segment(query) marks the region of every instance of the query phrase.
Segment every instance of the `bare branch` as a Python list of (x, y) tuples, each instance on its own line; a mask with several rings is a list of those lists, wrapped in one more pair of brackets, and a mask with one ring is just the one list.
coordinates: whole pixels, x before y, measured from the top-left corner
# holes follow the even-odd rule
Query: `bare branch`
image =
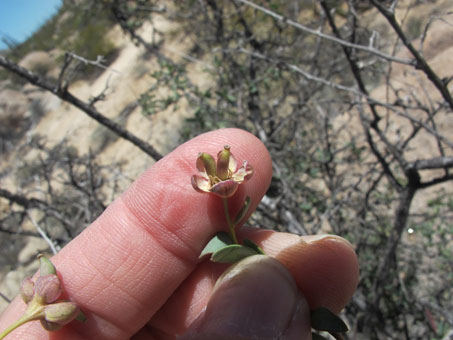
[(453, 180), (453, 174), (447, 174), (447, 175), (433, 179), (427, 182), (424, 182), (420, 183), (419, 188), (421, 189), (428, 188), (428, 187), (442, 183)]
[(401, 27), (398, 23), (395, 17), (394, 10), (388, 9), (380, 2), (375, 0), (371, 0), (372, 3), (387, 20), (403, 43), (406, 47), (411, 53), (414, 57), (416, 61), (415, 68), (422, 70), (431, 81), (434, 85), (439, 91), (444, 99), (448, 104), (453, 111), (453, 99), (446, 85), (438, 76), (432, 69), (426, 61), (420, 54), (408, 39)]
[(46, 242), (48, 244), (54, 255), (58, 252), (53, 241), (49, 238), (45, 232), (39, 225), (32, 216), (29, 211), (27, 211), (27, 215), (30, 220), (37, 230), (38, 232), (41, 236)]
[(73, 95), (68, 91), (66, 87), (61, 88), (53, 86), (50, 82), (34, 73), (16, 64), (5, 57), (0, 55), (0, 65), (28, 81), (32, 84), (42, 88), (54, 94), (65, 101), (70, 103), (84, 112), (89, 116), (108, 128), (123, 138), (132, 143), (143, 151), (157, 161), (163, 157), (153, 146), (132, 134), (116, 123), (97, 111), (96, 109)]
[(246, 0), (236, 0), (242, 3), (262, 12), (280, 21), (298, 29), (307, 33), (312, 34), (329, 41), (351, 48), (364, 51), (377, 56), (383, 59), (407, 65), (414, 65), (414, 62), (411, 60), (398, 58), (384, 53), (374, 48), (352, 43), (321, 32), (300, 24), (294, 21), (276, 13), (268, 9), (258, 5), (250, 1)]
[(50, 208), (50, 206), (45, 202), (35, 198), (30, 199), (20, 195), (11, 193), (10, 191), (0, 188), (0, 197), (2, 197), (27, 209), (30, 208)]
[(441, 169), (452, 168), (453, 166), (453, 157), (438, 157), (434, 158), (421, 160), (417, 160), (414, 162), (408, 164), (407, 169), (410, 170), (416, 170), (437, 169)]
[(12, 302), (11, 301), (7, 296), (0, 292), (0, 297), (8, 303)]
[(80, 61), (86, 65), (92, 65), (100, 68), (106, 70), (110, 71), (114, 73), (120, 74), (120, 72), (116, 70), (102, 64), (103, 60), (104, 62), (104, 57), (99, 55), (95, 61), (89, 60), (71, 52), (67, 52), (67, 56), (68, 55), (73, 58)]
[(312, 74), (297, 66), (292, 64), (277, 60), (275, 60), (257, 52), (249, 51), (240, 47), (238, 51), (258, 58), (272, 62), (279, 65), (282, 65), (291, 70), (301, 75), (305, 78), (333, 88), (342, 91), (350, 93), (361, 97), (372, 103), (381, 107), (389, 109), (396, 114), (409, 120), (415, 124), (418, 125), (440, 140), (446, 145), (453, 148), (453, 142), (449, 141), (446, 137), (442, 135), (426, 124), (399, 109), (399, 106), (377, 100), (366, 93), (362, 92), (356, 88), (342, 85)]

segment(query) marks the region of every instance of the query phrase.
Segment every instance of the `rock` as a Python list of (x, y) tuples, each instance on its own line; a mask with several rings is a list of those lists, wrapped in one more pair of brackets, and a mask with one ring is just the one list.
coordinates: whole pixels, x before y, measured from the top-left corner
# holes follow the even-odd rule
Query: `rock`
[(22, 249), (18, 255), (18, 263), (21, 264), (26, 264), (36, 259), (37, 254), (48, 250), (49, 246), (44, 239), (35, 237), (30, 237), (28, 241), (24, 247)]
[[(4, 297), (12, 301), (19, 293), (20, 286), (24, 278), (31, 276), (39, 269), (39, 261), (32, 261), (29, 266), (23, 267), (19, 267), (15, 270), (9, 271), (0, 282), (0, 291)], [(0, 314), (5, 310), (9, 303), (4, 299), (0, 299)]]
[(33, 118), (34, 122), (38, 122), (41, 117), (47, 112), (54, 110), (59, 107), (62, 101), (59, 97), (49, 92), (36, 87), (36, 86), (29, 84), (25, 84), (22, 89), (22, 91), (27, 97), (30, 103), (29, 108), (31, 117)]
[(42, 76), (46, 76), (55, 67), (55, 63), (54, 59), (49, 55), (51, 54), (41, 51), (33, 51), (26, 55), (19, 63), (19, 65), (32, 71), (37, 73)]
[(0, 139), (13, 139), (19, 137), (29, 128), (30, 124), (28, 114), (29, 114), (28, 110), (29, 106), (27, 97), (19, 91), (6, 88), (0, 92)]

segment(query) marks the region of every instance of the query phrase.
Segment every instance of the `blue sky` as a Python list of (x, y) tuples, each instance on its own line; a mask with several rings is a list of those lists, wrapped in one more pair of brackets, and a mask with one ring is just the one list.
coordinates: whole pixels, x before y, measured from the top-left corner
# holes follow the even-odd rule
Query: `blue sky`
[[(59, 9), (58, 8), (61, 4), (61, 0), (0, 0), (0, 41), (6, 34), (20, 42), (24, 41), (28, 37)], [(6, 45), (1, 40), (0, 43), (0, 49), (5, 49)]]

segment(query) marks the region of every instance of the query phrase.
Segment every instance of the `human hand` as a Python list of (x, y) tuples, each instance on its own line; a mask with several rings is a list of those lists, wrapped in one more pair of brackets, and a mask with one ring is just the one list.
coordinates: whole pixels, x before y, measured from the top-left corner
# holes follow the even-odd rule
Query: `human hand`
[[(214, 233), (226, 229), (222, 203), (210, 195), (201, 195), (194, 191), (189, 180), (194, 171), (194, 161), (200, 150), (214, 154), (224, 144), (231, 145), (238, 159), (247, 159), (255, 168), (255, 175), (246, 185), (242, 186), (231, 200), (231, 211), (241, 208), (234, 202), (242, 202), (245, 195), (252, 198), (251, 212), (255, 209), (269, 185), (272, 173), (271, 159), (263, 144), (248, 132), (234, 129), (224, 129), (204, 134), (182, 145), (148, 170), (91, 225), (52, 259), (61, 277), (66, 295), (80, 307), (87, 316), (86, 323), (73, 322), (58, 331), (50, 333), (44, 330), (38, 322), (31, 322), (15, 330), (5, 339), (61, 339), (70, 340), (93, 339), (175, 339), (177, 335), (185, 334), (181, 339), (250, 339), (249, 334), (259, 335), (261, 339), (272, 339), (271, 330), (285, 335), (287, 339), (310, 339), (309, 309), (323, 306), (338, 313), (351, 297), (358, 281), (358, 266), (355, 253), (347, 242), (336, 236), (321, 237), (313, 236), (301, 238), (295, 235), (264, 230), (245, 228), (238, 231), (239, 238), (249, 238), (262, 247), (267, 254), (276, 258), (279, 262), (260, 256), (258, 260), (248, 258), (242, 270), (222, 281), (209, 300), (217, 279), (227, 267), (216, 263), (198, 261), (198, 255)], [(24, 312), (25, 304), (17, 297), (0, 317), (0, 331), (12, 323)]]

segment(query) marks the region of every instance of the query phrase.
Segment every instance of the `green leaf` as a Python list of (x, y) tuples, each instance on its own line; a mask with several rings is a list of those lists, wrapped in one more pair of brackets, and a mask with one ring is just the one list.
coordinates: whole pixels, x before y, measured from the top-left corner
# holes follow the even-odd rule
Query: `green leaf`
[(86, 315), (80, 310), (78, 314), (75, 319), (81, 322), (85, 322), (87, 319)]
[(243, 245), (252, 249), (258, 254), (260, 254), (265, 255), (264, 251), (257, 245), (252, 241), (248, 239), (244, 239), (243, 244)]
[(343, 322), (341, 318), (336, 315), (328, 309), (324, 307), (320, 307), (311, 311), (311, 324), (312, 328), (319, 331), (338, 332), (342, 333), (348, 331), (347, 325)]
[(234, 225), (238, 224), (245, 216), (250, 206), (251, 200), (251, 198), (247, 196), (243, 205), (241, 209), (236, 216), (234, 221)]
[(253, 249), (242, 245), (233, 244), (224, 247), (220, 249), (213, 253), (211, 257), (211, 261), (221, 263), (234, 263), (246, 257), (255, 255), (259, 254)]
[(200, 258), (206, 255), (211, 254), (226, 246), (230, 245), (234, 243), (228, 233), (224, 232), (219, 232), (211, 239), (202, 251), (199, 257)]
[(52, 262), (43, 255), (39, 253), (38, 258), (40, 262), (40, 276), (43, 276), (51, 274), (56, 274), (56, 269)]
[(232, 104), (234, 104), (236, 101), (236, 97), (234, 95), (228, 94), (227, 93), (226, 97), (228, 101)]
[(327, 338), (326, 338), (321, 335), (317, 333), (312, 332), (312, 340), (327, 340)]

